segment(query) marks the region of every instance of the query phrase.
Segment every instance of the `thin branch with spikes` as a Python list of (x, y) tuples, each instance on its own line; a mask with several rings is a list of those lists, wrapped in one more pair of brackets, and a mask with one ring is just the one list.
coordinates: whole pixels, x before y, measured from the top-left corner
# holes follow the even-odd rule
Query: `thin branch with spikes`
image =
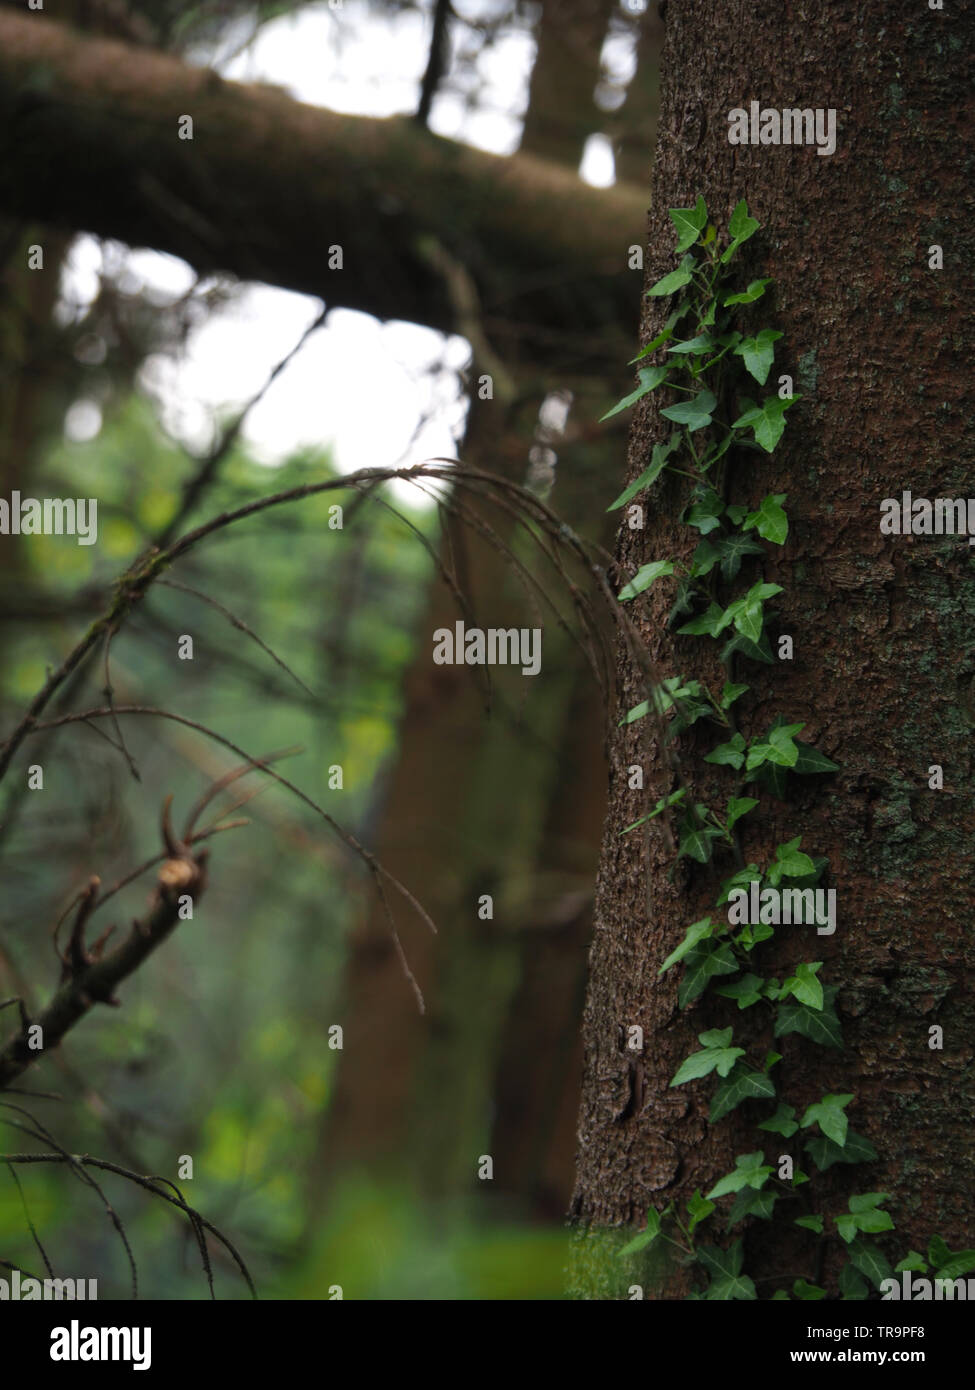
[(107, 1216), (116, 1231), (125, 1250), (129, 1263), (132, 1280), (133, 1298), (138, 1298), (138, 1272), (133, 1252), (123, 1223), (97, 1181), (81, 1167), (76, 1156), (72, 1155), (62, 1148), (42, 1123), (23, 1107), (8, 1101), (0, 1101), (2, 1108), (27, 1116), (32, 1126), (24, 1125), (18, 1121), (0, 1117), (1, 1122), (28, 1135), (44, 1144), (69, 1165), (70, 1171), (85, 1185), (93, 1189), (100, 1198)]
[[(0, 747), (0, 780), (6, 774), (20, 745), (29, 734), (74, 723), (131, 713), (167, 718), (203, 733), (250, 762), (256, 762), (229, 740), (193, 720), (147, 706), (108, 707), (65, 715), (43, 722), (39, 718), (53, 697), (81, 665), (97, 642), (107, 633), (112, 635), (165, 570), (211, 535), (250, 516), (318, 494), (339, 490), (370, 492), (380, 484), (398, 478), (447, 484), (451, 487), (445, 503), (511, 560), (527, 593), (536, 588), (564, 627), (565, 620), (538, 582), (491, 527), (458, 497), (464, 487), (494, 501), (522, 522), (535, 523), (552, 544), (541, 548), (562, 578), (567, 578), (559, 552), (560, 545), (572, 553), (586, 572), (596, 577), (599, 589), (620, 621), (631, 626), (614, 602), (603, 573), (577, 535), (556, 516), (541, 499), (511, 481), (452, 459), (434, 458), (408, 468), (364, 469), (349, 475), (295, 487), (253, 501), (209, 519), (173, 542), (166, 550), (155, 548), (140, 557), (116, 583), (115, 598), (107, 613), (97, 620), (57, 669), (50, 674), (10, 737)], [(415, 896), (311, 798), (282, 776), (264, 767), (265, 774), (280, 782), (321, 816), (339, 837), (366, 863), (378, 888), (383, 877), (412, 905), (434, 932), (436, 927)], [(653, 668), (641, 643), (633, 644), (648, 674)], [(601, 674), (592, 649), (583, 644), (598, 680)], [(589, 612), (574, 593), (577, 612)], [(534, 537), (534, 527), (527, 523), (525, 529)], [(391, 929), (396, 926), (386, 906)]]
[[(117, 626), (113, 626), (106, 629), (105, 636), (103, 661), (104, 681), (104, 694), (109, 705), (112, 706), (114, 692), (111, 679), (110, 658), (112, 642), (118, 630)], [(135, 763), (125, 744), (121, 729), (116, 719), (113, 723), (117, 741), (117, 746), (124, 756), (133, 779), (137, 782), (141, 782), (141, 776)]]
[[(169, 1203), (185, 1213), (187, 1218), (221, 1243), (234, 1261), (254, 1300), (258, 1298), (256, 1287), (246, 1264), (234, 1245), (216, 1226), (186, 1202), (176, 1185), (166, 1178), (158, 1175), (143, 1175), (115, 1163), (86, 1154), (72, 1155), (61, 1150), (51, 1153), (18, 1153), (0, 1154), (0, 1160), (10, 1164), (24, 1165), (54, 1163), (66, 1163), (86, 1168), (91, 1167), (120, 1176)], [(172, 1188), (177, 1195), (173, 1196), (159, 1188), (163, 1184)], [(207, 1271), (211, 1294), (215, 1298), (211, 1272)]]
[[(327, 823), (333, 831), (366, 865), (377, 883), (381, 877), (389, 882), (410, 904), (435, 935), (437, 931), (435, 923), (416, 898), (403, 883), (383, 867), (372, 853), (365, 848), (351, 832), (346, 831), (323, 807), (294, 784), (269, 767), (259, 758), (252, 758), (244, 750), (227, 738), (199, 722), (166, 710), (148, 706), (116, 706), (116, 715), (137, 715), (158, 717), (183, 725), (205, 735), (251, 763), (255, 770), (263, 773), (290, 791)], [(79, 722), (86, 723), (92, 719), (109, 717), (112, 713), (107, 706), (67, 715), (34, 725), (30, 733)]]
[(242, 632), (254, 642), (307, 694), (314, 700), (318, 698), (316, 694), (259, 635), (229, 609), (217, 600), (197, 589), (170, 579), (160, 579), (156, 581), (158, 585), (187, 593), (199, 599), (223, 615), (234, 628)]

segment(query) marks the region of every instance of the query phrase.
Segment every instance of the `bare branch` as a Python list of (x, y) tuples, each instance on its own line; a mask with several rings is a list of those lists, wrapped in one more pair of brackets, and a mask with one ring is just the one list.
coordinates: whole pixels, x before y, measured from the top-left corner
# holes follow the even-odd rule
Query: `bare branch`
[[(164, 941), (178, 923), (180, 900), (185, 895), (197, 900), (206, 888), (207, 849), (192, 855), (188, 849), (171, 841), (177, 852), (164, 861), (147, 916), (134, 923), (128, 937), (110, 953), (103, 950), (108, 932), (91, 952), (84, 947), (84, 925), (95, 906), (99, 880), (92, 878), (79, 906), (59, 988), (44, 1010), (33, 1020), (22, 1014), (21, 1028), (0, 1050), (0, 1091), (10, 1084), (46, 1051), (56, 1046), (65, 1035), (96, 1003), (115, 1003), (114, 990)], [(31, 1046), (32, 1037), (39, 1036), (43, 1047), (39, 1050)], [(33, 1027), (40, 1026), (40, 1035), (33, 1035)]]
[(291, 679), (313, 699), (317, 700), (316, 693), (262, 640), (258, 634), (221, 603), (210, 596), (198, 590), (170, 579), (160, 579), (156, 582), (162, 586), (187, 593), (201, 600), (226, 617), (233, 627), (242, 632), (258, 645)]

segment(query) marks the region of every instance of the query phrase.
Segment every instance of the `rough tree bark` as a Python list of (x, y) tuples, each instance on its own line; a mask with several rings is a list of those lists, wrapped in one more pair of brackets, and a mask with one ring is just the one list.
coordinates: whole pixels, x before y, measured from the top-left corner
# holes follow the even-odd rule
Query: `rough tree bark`
[[(773, 457), (750, 454), (734, 466), (732, 487), (744, 502), (783, 491), (793, 523), (784, 551), (765, 558), (764, 575), (786, 587), (775, 603), (775, 627), (795, 638), (795, 660), (746, 667), (742, 722), (750, 733), (781, 712), (842, 767), (785, 802), (762, 800), (762, 819), (745, 834), (744, 857), (762, 863), (775, 845), (801, 830), (809, 853), (828, 855), (840, 913), (836, 935), (815, 941), (827, 977), (839, 985), (847, 1051), (804, 1048), (790, 1064), (790, 1089), (806, 1104), (827, 1091), (856, 1093), (850, 1121), (880, 1152), (876, 1165), (817, 1176), (827, 1211), (844, 1208), (847, 1191), (887, 1190), (904, 1251), (939, 1231), (953, 1248), (975, 1245), (970, 1119), (975, 1103), (970, 908), (975, 857), (972, 805), (973, 562), (962, 538), (881, 536), (879, 501), (908, 489), (921, 498), (971, 493), (974, 423), (961, 350), (973, 327), (969, 267), (975, 242), (969, 212), (973, 12), (897, 0), (881, 7), (669, 0), (657, 161), (652, 186), (648, 284), (674, 266), (668, 209), (704, 198), (720, 226), (742, 196), (762, 224), (743, 271), (775, 277), (772, 322), (784, 332), (774, 372), (790, 372), (803, 396)], [(603, 847), (585, 1022), (586, 1067), (574, 1214), (581, 1227), (573, 1287), (579, 1296), (615, 1296), (630, 1279), (604, 1230), (643, 1222), (647, 1210), (707, 1189), (755, 1144), (745, 1106), (714, 1127), (707, 1124), (708, 1083), (671, 1090), (668, 1083), (702, 1029), (734, 1021), (728, 1009), (700, 1002), (679, 1014), (673, 977), (656, 975), (662, 960), (713, 901), (715, 876), (702, 867), (667, 880), (673, 858), (658, 828), (622, 837), (621, 829), (672, 787), (657, 759), (645, 793), (627, 790), (626, 767), (644, 758), (638, 724), (620, 730), (612, 756), (610, 814)], [(836, 153), (819, 158), (815, 147), (729, 145), (727, 113), (756, 99), (764, 107), (834, 107), (839, 115)], [(675, 638), (663, 625), (674, 591), (660, 586), (632, 606), (649, 650), (667, 674), (715, 677), (698, 638)], [(675, 523), (683, 490), (670, 484), (655, 493), (648, 530), (620, 533), (625, 565), (688, 552), (687, 528)], [(656, 413), (668, 401), (640, 406), (630, 442), (629, 477), (638, 475), (667, 426)], [(788, 1237), (774, 1243), (753, 1230), (745, 1243), (755, 1277), (785, 1275), (796, 1253)], [(680, 760), (696, 791), (720, 785), (700, 758), (709, 744), (685, 736)], [(620, 1027), (642, 1024), (646, 1047), (637, 1059), (621, 1050)], [(644, 696), (622, 651), (618, 663), (628, 705)], [(648, 301), (643, 341), (660, 329), (660, 300)], [(943, 764), (945, 790), (928, 790), (928, 767)], [(928, 1050), (931, 1024), (944, 1026), (944, 1051)], [(944, 247), (944, 270), (928, 269), (928, 247)], [(795, 933), (782, 949), (796, 960)]]

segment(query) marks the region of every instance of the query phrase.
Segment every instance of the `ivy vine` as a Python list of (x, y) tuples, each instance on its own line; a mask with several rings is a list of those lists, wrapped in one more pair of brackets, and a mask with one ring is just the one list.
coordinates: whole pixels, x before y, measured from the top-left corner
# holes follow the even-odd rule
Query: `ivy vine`
[[(784, 799), (788, 775), (833, 774), (839, 765), (799, 737), (805, 725), (777, 717), (768, 728), (746, 736), (736, 717), (736, 704), (751, 687), (734, 679), (736, 659), (773, 663), (764, 609), (783, 589), (758, 577), (740, 592), (729, 593), (745, 567), (788, 539), (787, 494), (771, 492), (754, 508), (730, 499), (729, 450), (774, 452), (786, 429), (786, 414), (799, 398), (785, 377), (778, 391), (754, 400), (755, 389), (766, 387), (782, 332), (770, 327), (747, 331), (736, 324), (744, 308), (762, 300), (773, 281), (766, 276), (734, 289), (735, 260), (760, 225), (741, 200), (720, 237), (701, 196), (693, 208), (672, 209), (678, 265), (648, 290), (649, 297), (669, 298), (674, 306), (661, 331), (637, 356), (639, 386), (602, 417), (609, 418), (663, 387), (678, 397), (659, 414), (676, 428), (654, 447), (648, 468), (611, 504), (610, 512), (631, 503), (668, 471), (692, 483), (681, 520), (701, 536), (689, 563), (663, 557), (644, 564), (617, 597), (628, 603), (667, 575), (677, 577), (676, 597), (667, 622), (678, 634), (718, 640), (726, 678), (719, 690), (698, 679), (667, 678), (624, 717), (629, 724), (657, 710), (675, 737), (704, 719), (716, 728), (718, 740), (704, 758), (736, 778), (722, 807), (695, 802), (681, 785), (623, 831), (628, 834), (663, 813), (676, 817), (678, 856), (705, 865), (730, 854), (736, 867), (720, 883), (713, 912), (692, 924), (659, 969), (661, 975), (679, 967), (678, 1005), (686, 1010), (707, 992), (766, 1014), (764, 1034), (841, 1052), (844, 1045), (834, 986), (821, 980), (822, 960), (800, 960), (782, 980), (761, 973), (762, 945), (775, 935), (774, 924), (750, 920), (735, 931), (726, 907), (738, 891), (816, 889), (829, 862), (803, 850), (800, 835), (779, 846), (767, 864), (744, 863), (736, 827), (758, 807), (762, 790)], [(718, 1124), (746, 1101), (757, 1105), (755, 1150), (738, 1156), (733, 1170), (684, 1204), (649, 1210), (646, 1227), (619, 1252), (624, 1257), (663, 1241), (680, 1264), (692, 1266), (697, 1284), (690, 1299), (756, 1299), (755, 1282), (745, 1271), (743, 1236), (726, 1247), (700, 1237), (723, 1217), (729, 1233), (747, 1220), (788, 1221), (810, 1235), (806, 1276), (780, 1281), (774, 1300), (863, 1299), (905, 1269), (952, 1280), (975, 1269), (975, 1250), (951, 1252), (941, 1237), (932, 1237), (926, 1258), (912, 1250), (893, 1268), (876, 1238), (894, 1229), (887, 1192), (863, 1191), (849, 1197), (845, 1211), (823, 1210), (810, 1171), (873, 1162), (877, 1151), (847, 1120), (855, 1095), (829, 1092), (801, 1110), (791, 1105), (775, 1070), (784, 1057), (774, 1049), (752, 1056), (730, 1026), (699, 1033), (699, 1048), (684, 1059), (670, 1083), (675, 1088), (714, 1075), (708, 1123)], [(834, 1289), (821, 1283), (828, 1241), (838, 1242), (845, 1255)], [(802, 1157), (765, 1155), (772, 1135), (788, 1140), (801, 1135)], [(804, 907), (793, 921), (822, 922)], [(793, 895), (789, 902), (815, 903), (815, 895)]]

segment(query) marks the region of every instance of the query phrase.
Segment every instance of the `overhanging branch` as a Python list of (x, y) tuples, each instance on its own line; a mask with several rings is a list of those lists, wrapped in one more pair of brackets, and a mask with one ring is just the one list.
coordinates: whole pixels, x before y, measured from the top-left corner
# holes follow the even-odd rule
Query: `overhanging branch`
[[(597, 335), (635, 331), (639, 297), (634, 273), (627, 269), (627, 247), (644, 242), (646, 196), (627, 185), (595, 190), (570, 171), (527, 155), (498, 157), (434, 136), (408, 118), (376, 119), (342, 115), (296, 102), (273, 87), (232, 83), (161, 53), (78, 33), (40, 14), (20, 14), (0, 11), (0, 163), (4, 213), (94, 233), (181, 256), (204, 274), (221, 270), (319, 296), (331, 307), (342, 306), (453, 331), (457, 319), (444, 285), (422, 252), (422, 240), (433, 236), (470, 273), (482, 302), (487, 330), (503, 355), (503, 332), (514, 331), (591, 361), (614, 349)], [(193, 140), (178, 138), (180, 116), (193, 116)], [(329, 246), (342, 246), (342, 269), (329, 268)]]

